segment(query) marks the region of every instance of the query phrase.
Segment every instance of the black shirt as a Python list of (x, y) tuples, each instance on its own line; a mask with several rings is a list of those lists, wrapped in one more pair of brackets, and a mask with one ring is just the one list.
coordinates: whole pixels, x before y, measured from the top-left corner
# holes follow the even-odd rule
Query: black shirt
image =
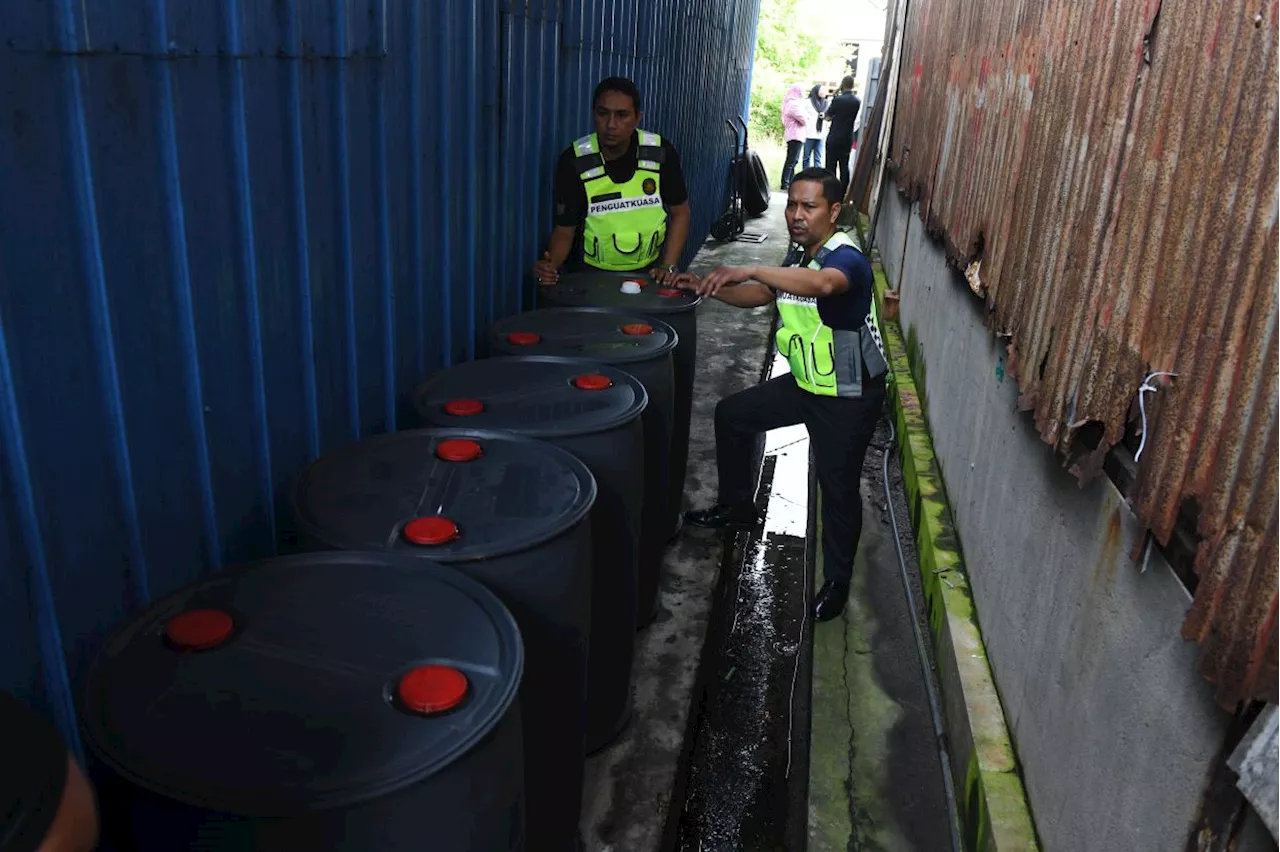
[[(584, 186), (577, 169), (575, 148), (571, 145), (561, 154), (556, 167), (554, 187), (554, 221), (557, 226), (579, 226), (584, 221), (588, 205)], [(676, 148), (664, 138), (662, 142), (664, 157), (660, 167), (660, 191), (665, 209), (685, 203), (689, 197)], [(633, 137), (627, 152), (618, 159), (604, 161), (607, 176), (616, 183), (625, 183), (633, 178), (638, 165), (638, 132)]]
[(853, 93), (841, 93), (831, 101), (826, 114), (830, 121), (829, 139), (833, 138), (841, 140), (846, 139), (852, 141), (854, 125), (862, 102)]
[(51, 724), (8, 693), (0, 690), (0, 852), (31, 852), (39, 847), (53, 822), (62, 798), (68, 772), (68, 752), (59, 735)]

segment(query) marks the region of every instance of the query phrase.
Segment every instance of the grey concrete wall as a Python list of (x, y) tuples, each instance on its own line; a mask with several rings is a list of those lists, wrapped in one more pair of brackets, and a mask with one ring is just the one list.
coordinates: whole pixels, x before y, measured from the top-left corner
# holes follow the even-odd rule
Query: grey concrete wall
[(1105, 477), (1081, 489), (1036, 434), (1029, 415), (1016, 411), (1017, 384), (1003, 375), (1003, 346), (984, 328), (982, 304), (944, 262), (942, 248), (927, 237), (919, 218), (889, 185), (875, 238), (890, 282), (900, 290), (902, 328), (925, 370), (917, 375), (976, 600), (981, 628), (1022, 767), (1038, 830), (1047, 851), (1182, 850), (1199, 804), (1209, 763), (1222, 742), (1226, 720), (1195, 670), (1197, 648), (1178, 633), (1191, 599), (1158, 553), (1151, 556), (1144, 573), (1127, 556), (1144, 531)]

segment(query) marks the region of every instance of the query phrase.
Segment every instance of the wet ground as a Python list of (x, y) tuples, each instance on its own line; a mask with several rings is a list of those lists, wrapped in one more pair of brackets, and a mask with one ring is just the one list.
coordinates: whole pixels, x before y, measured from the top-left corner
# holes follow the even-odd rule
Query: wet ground
[[(663, 850), (920, 850), (936, 852), (950, 848), (939, 760), (881, 482), (881, 464), (889, 433), (886, 419), (877, 434), (863, 471), (864, 529), (849, 606), (843, 619), (816, 626), (806, 616), (816, 577), (821, 577), (812, 511), (818, 498), (810, 482), (808, 439), (802, 426), (768, 433), (764, 446), (757, 504), (766, 510), (763, 524), (748, 535), (686, 529), (667, 552), (660, 619), (637, 637), (634, 721), (615, 744), (588, 760), (582, 831), (587, 849), (600, 852)], [(779, 368), (769, 351), (772, 309), (740, 310), (713, 301), (699, 308), (699, 356), (686, 485), (686, 504), (697, 508), (715, 501), (713, 411), (719, 398), (755, 383)], [(769, 214), (750, 223), (749, 230), (770, 235), (764, 243), (707, 244), (693, 267), (704, 270), (720, 263), (778, 263), (787, 248), (780, 195), (776, 194)], [(895, 463), (890, 484), (911, 573), (916, 571), (905, 504)], [(924, 601), (915, 577), (915, 602)]]
[[(673, 838), (668, 819), (673, 799), (682, 802), (688, 752), (690, 709), (696, 706), (697, 678), (722, 560), (722, 547), (715, 537), (682, 533), (666, 552), (660, 615), (655, 623), (638, 634), (635, 660), (633, 721), (614, 744), (587, 760), (581, 834), (590, 852), (640, 852), (669, 848)], [(699, 367), (695, 381), (687, 479), (685, 485), (686, 505), (698, 507), (714, 500), (716, 480), (712, 424), (715, 404), (721, 398), (758, 382), (768, 346), (771, 309), (742, 310), (712, 301), (699, 307)], [(788, 247), (779, 196), (764, 217), (752, 221), (749, 230), (769, 234), (765, 243), (706, 244), (692, 268), (704, 271), (720, 263), (778, 263)]]
[[(951, 842), (936, 738), (883, 485), (885, 452), (891, 445), (887, 416), (878, 428), (863, 470), (864, 529), (848, 606), (840, 619), (819, 626), (808, 619), (806, 604), (822, 577), (820, 506), (809, 472), (808, 434), (800, 425), (766, 435), (757, 504), (766, 512), (762, 525), (750, 534), (720, 535), (724, 557), (720, 586), (705, 645), (684, 804), (678, 816), (674, 849), (683, 850), (893, 850), (947, 850)], [(924, 602), (908, 527), (903, 527), (903, 551), (918, 619)], [(889, 456), (889, 495), (901, 524), (906, 524), (906, 505), (895, 457)], [(772, 375), (785, 371), (785, 363), (774, 362)]]
[[(810, 659), (808, 603), (812, 590), (809, 509), (811, 502), (807, 432), (800, 426), (773, 431), (766, 436), (756, 503), (766, 513), (763, 523), (751, 533), (730, 534), (695, 531), (689, 534), (721, 538), (725, 558), (721, 586), (705, 649), (701, 697), (695, 721), (686, 797), (677, 822), (676, 850), (792, 850), (804, 848), (806, 805)], [(772, 375), (785, 370), (785, 363), (773, 363)]]

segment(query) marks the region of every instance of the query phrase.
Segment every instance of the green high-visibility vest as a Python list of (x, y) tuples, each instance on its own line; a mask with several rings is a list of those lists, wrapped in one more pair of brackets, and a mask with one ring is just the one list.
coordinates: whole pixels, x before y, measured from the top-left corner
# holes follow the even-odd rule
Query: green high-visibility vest
[[(864, 364), (868, 376), (875, 378), (887, 372), (888, 366), (880, 336), (874, 298), (862, 328), (851, 330), (833, 329), (823, 323), (816, 299), (777, 291), (776, 298), (781, 324), (776, 336), (777, 349), (788, 361), (792, 375), (799, 386), (810, 393), (823, 396), (861, 397)], [(839, 246), (857, 247), (845, 232), (836, 231), (806, 266), (819, 271), (827, 257)], [(799, 266), (803, 259), (803, 252), (797, 251), (789, 255), (783, 266)]]
[(596, 133), (574, 141), (577, 168), (585, 190), (588, 208), (583, 228), (582, 249), (584, 260), (596, 268), (612, 271), (630, 271), (651, 265), (658, 260), (666, 234), (668, 217), (662, 201), (660, 172), (663, 156), (660, 136), (640, 129), (637, 170), (629, 181), (619, 184), (609, 177)]

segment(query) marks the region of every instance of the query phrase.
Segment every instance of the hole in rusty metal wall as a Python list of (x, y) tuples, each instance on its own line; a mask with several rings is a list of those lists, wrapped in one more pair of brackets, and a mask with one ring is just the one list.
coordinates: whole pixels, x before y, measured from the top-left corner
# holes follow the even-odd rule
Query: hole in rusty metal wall
[[(1065, 466), (1075, 473), (1087, 458), (1097, 451), (1105, 434), (1105, 425), (1102, 421), (1090, 420), (1070, 428), (1065, 444)], [(1096, 466), (1097, 460), (1091, 463)]]
[(1193, 495), (1189, 495), (1182, 500), (1179, 506), (1178, 519), (1179, 524), (1183, 524), (1189, 529), (1194, 531), (1197, 527), (1199, 518), (1201, 514), (1201, 507), (1198, 498)]
[(1105, 434), (1105, 425), (1102, 421), (1094, 420), (1089, 420), (1077, 428), (1074, 432), (1072, 442), (1075, 447), (1084, 452), (1091, 452), (1096, 450), (1100, 444)]
[(1175, 574), (1190, 594), (1194, 595), (1198, 586), (1199, 578), (1195, 568), (1195, 556), (1202, 541), (1197, 531), (1201, 508), (1198, 499), (1193, 496), (1188, 496), (1181, 501), (1176, 521), (1168, 544), (1158, 548)]
[(984, 231), (979, 231), (971, 249), (970, 261), (982, 259), (984, 255), (986, 238)]

